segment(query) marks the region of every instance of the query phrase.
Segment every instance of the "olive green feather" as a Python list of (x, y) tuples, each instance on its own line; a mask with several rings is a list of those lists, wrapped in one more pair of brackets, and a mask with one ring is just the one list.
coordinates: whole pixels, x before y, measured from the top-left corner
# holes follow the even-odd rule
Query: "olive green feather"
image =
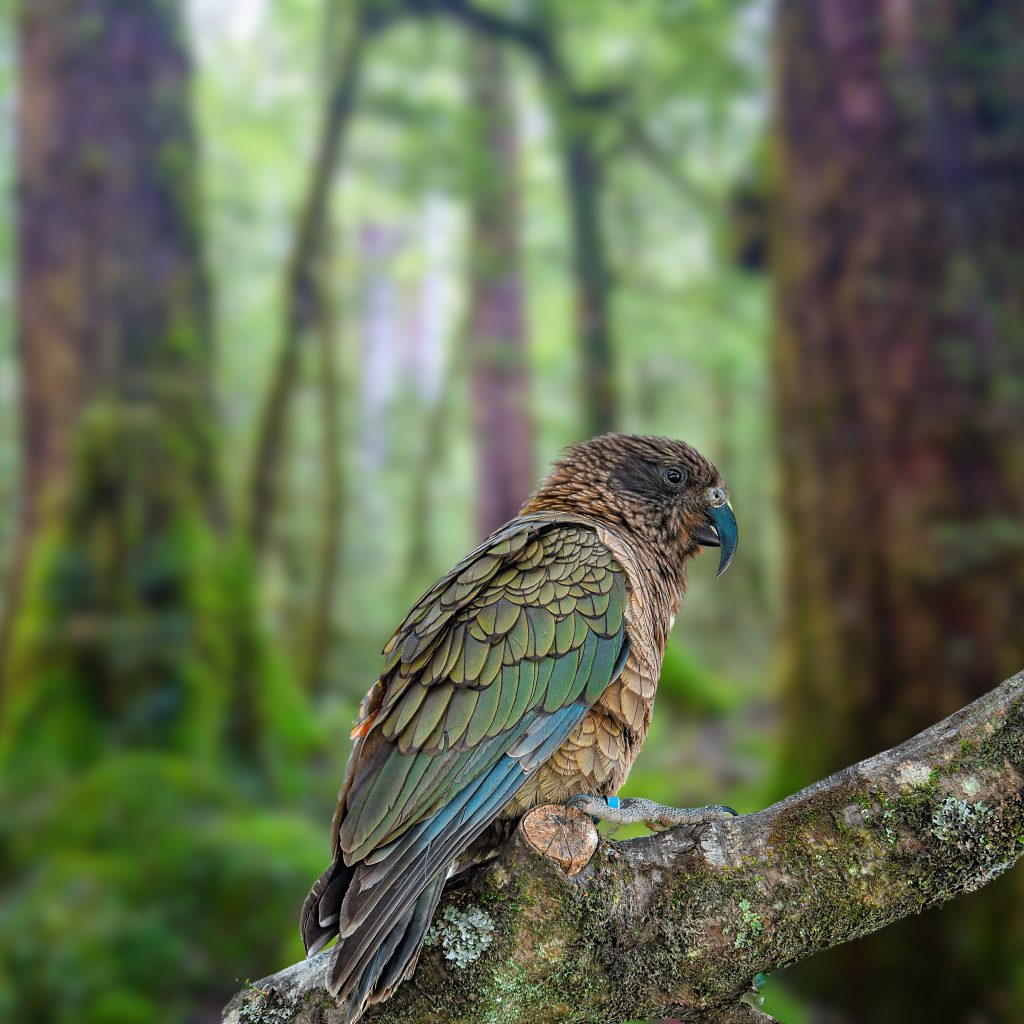
[(466, 744), (471, 747), (479, 743), (487, 733), (492, 723), (497, 710), (502, 692), (502, 687), (498, 685), (493, 685), (482, 689), (479, 693), (476, 708), (467, 729), (465, 740)]

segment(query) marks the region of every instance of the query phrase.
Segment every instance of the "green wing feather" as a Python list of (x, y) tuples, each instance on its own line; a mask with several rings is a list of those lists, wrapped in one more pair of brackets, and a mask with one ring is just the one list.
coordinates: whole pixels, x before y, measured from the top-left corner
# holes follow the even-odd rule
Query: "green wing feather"
[(589, 526), (569, 520), (525, 516), (494, 535), (421, 598), (385, 648), (386, 668), (360, 726), (343, 793), (338, 842), (348, 864), (372, 855), (445, 805), (457, 792), (492, 769), (522, 737), (529, 725), (574, 703), (592, 704), (609, 683), (624, 646), (625, 573)]

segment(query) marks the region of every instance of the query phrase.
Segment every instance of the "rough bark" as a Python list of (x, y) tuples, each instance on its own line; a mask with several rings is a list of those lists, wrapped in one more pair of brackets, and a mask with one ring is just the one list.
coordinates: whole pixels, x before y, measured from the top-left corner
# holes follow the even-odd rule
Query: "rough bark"
[[(778, 299), (776, 347), (790, 642), (787, 665), (788, 779), (814, 777), (945, 714), (1021, 663), (1024, 646), (1018, 615), (1024, 596), (1024, 312), (1020, 251), (1024, 240), (1024, 86), (1016, 56), (1024, 22), (1023, 11), (990, 4), (802, 1), (780, 5), (775, 177), (779, 201), (772, 256)], [(1005, 896), (986, 918), (966, 913), (947, 936), (923, 928), (853, 950), (817, 986), (829, 1002), (840, 985), (854, 992), (853, 1020), (893, 1021), (931, 1013), (954, 1021), (987, 1004), (986, 1019), (1015, 1020), (1020, 998), (983, 980), (1020, 952), (989, 937), (1008, 934), (1013, 904)]]
[[(684, 828), (621, 843), (603, 840), (588, 865), (572, 878), (517, 837), (493, 863), (448, 892), (435, 919), (432, 941), (413, 980), (365, 1019), (379, 1023), (617, 1021), (656, 1016), (707, 1023), (764, 1019), (756, 1010), (739, 1002), (770, 972), (987, 885), (1024, 853), (1024, 677), (1022, 673), (900, 746), (856, 764), (760, 812), (694, 829)], [(243, 989), (224, 1010), (226, 1024), (328, 1024), (338, 1018), (322, 986), (328, 953)]]
[(470, 263), (470, 304), (468, 350), (477, 464), (477, 528), (483, 537), (514, 516), (533, 485), (532, 430), (530, 411), (529, 371), (521, 262), (518, 128), (511, 80), (499, 43), (477, 36), (470, 45), (469, 99), (481, 123), (479, 161), (474, 177), (471, 216)]

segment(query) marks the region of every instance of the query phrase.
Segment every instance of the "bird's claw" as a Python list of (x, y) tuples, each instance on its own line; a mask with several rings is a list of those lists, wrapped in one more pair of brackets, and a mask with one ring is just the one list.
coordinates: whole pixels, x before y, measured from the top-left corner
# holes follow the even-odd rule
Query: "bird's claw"
[(606, 798), (593, 796), (588, 794), (580, 794), (567, 801), (565, 805), (581, 811), (597, 821), (602, 820), (609, 820), (608, 813), (616, 808), (619, 804), (610, 805)]
[(641, 798), (606, 798), (580, 794), (570, 799), (566, 805), (583, 811), (597, 821), (606, 821), (621, 825), (641, 823), (653, 831), (660, 831), (683, 825), (696, 825), (737, 816), (737, 812), (732, 808), (722, 805), (711, 805), (700, 808), (674, 808)]

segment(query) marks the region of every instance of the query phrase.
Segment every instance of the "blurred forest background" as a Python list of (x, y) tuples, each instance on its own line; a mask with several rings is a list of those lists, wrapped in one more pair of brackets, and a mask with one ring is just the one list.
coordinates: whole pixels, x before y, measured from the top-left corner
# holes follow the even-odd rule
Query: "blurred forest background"
[[(723, 468), (744, 535), (734, 568), (715, 582), (715, 558), (698, 560), (667, 657), (652, 733), (626, 791), (676, 803), (728, 802), (746, 812), (908, 736), (1024, 667), (1024, 10), (976, 0), (202, 0), (7, 0), (0, 32), (0, 568), (0, 1020), (89, 1024), (213, 1021), (232, 990), (299, 957), (297, 912), (327, 853), (330, 818), (357, 701), (376, 676), (379, 650), (414, 597), (516, 507), (565, 444), (611, 428), (687, 438)], [(1019, 1022), (1024, 996), (1022, 881), (1019, 869), (973, 897), (770, 979), (764, 1006), (787, 1022)]]

